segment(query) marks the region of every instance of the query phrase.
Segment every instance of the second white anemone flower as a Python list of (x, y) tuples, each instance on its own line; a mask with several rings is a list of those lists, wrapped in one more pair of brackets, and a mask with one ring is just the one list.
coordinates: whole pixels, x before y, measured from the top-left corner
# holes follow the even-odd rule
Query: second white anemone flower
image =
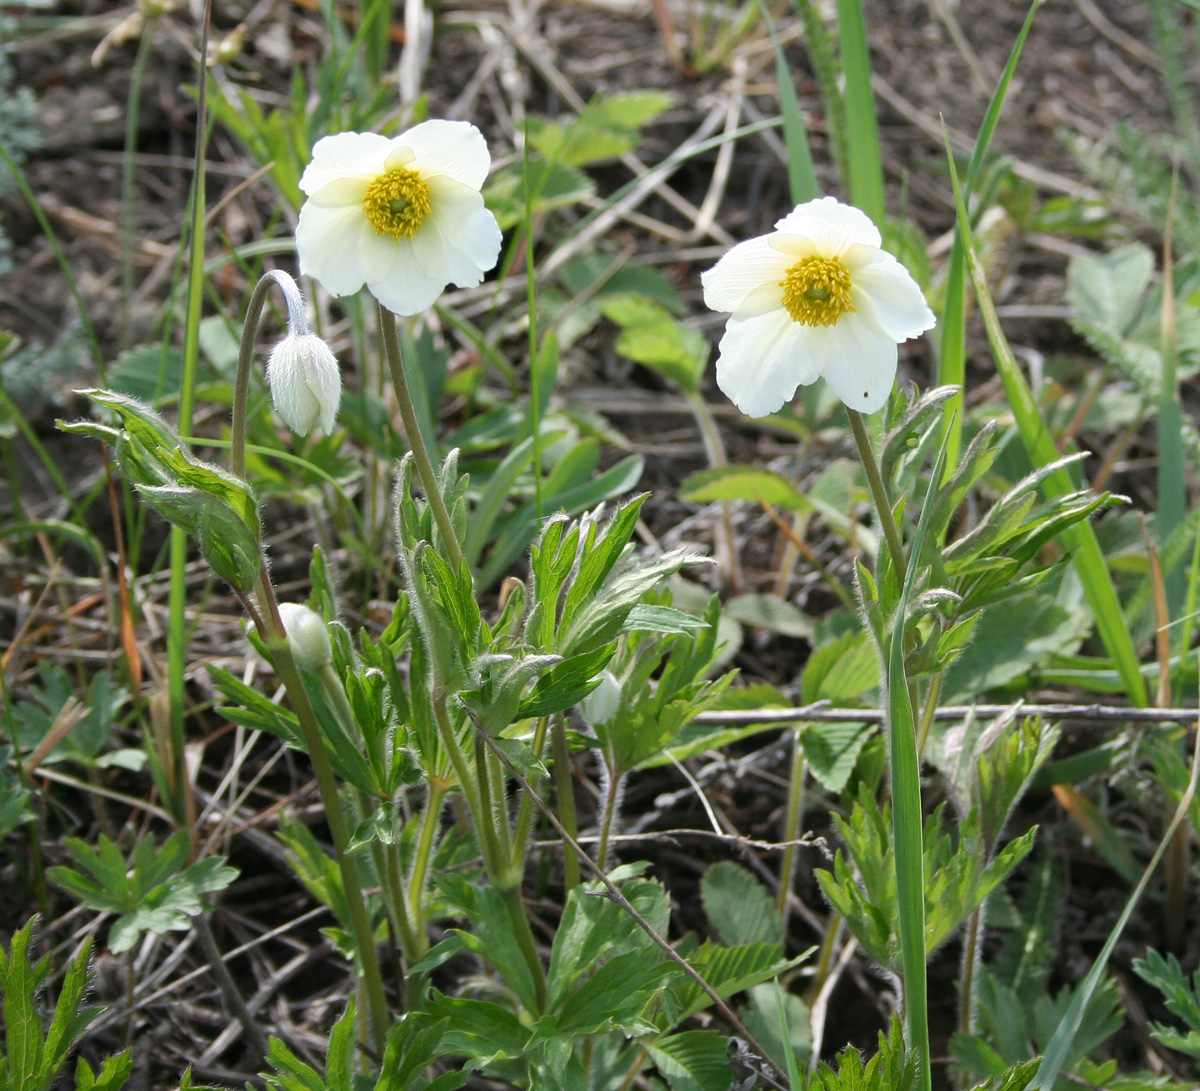
[(314, 278), (334, 296), (350, 295), (365, 285), (384, 307), (400, 315), (414, 315), (430, 307), (450, 282), (462, 288), (478, 285), (497, 261), (503, 236), (479, 192), (490, 168), (490, 155), (481, 132), (467, 122), (429, 120), (391, 139), (375, 133), (346, 132), (319, 139), (299, 184), (308, 198), (301, 210), (295, 237), (301, 272)]
[(848, 407), (869, 414), (884, 406), (897, 374), (898, 344), (931, 328), (936, 321), (918, 285), (900, 262), (881, 248), (881, 234), (866, 214), (829, 196), (802, 204), (776, 223), (775, 232), (739, 243), (702, 276), (705, 303), (714, 310), (732, 312), (719, 347), (716, 375), (718, 386), (744, 414), (757, 418), (777, 411), (794, 396), (797, 387), (823, 377)]

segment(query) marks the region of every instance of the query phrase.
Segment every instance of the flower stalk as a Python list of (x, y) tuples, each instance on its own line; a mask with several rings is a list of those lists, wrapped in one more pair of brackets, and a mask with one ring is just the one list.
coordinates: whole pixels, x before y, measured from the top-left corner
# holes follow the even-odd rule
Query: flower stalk
[(381, 304), (378, 310), (386, 357), (395, 390), (403, 424), (419, 475), (448, 559), (454, 571), (458, 573), (463, 561), (462, 551), (419, 425), (400, 350), (395, 315)]
[(264, 564), (255, 592), (262, 618), (259, 633), (272, 657), (276, 670), (290, 697), (312, 764), (334, 845), (336, 858), (345, 890), (352, 928), (362, 967), (373, 1048), (382, 1057), (389, 1021), (389, 1017), (378, 956), (367, 911), (365, 897), (355, 861), (347, 852), (350, 834), (334, 774), (313, 708), (304, 687), (279, 610), (278, 603)]

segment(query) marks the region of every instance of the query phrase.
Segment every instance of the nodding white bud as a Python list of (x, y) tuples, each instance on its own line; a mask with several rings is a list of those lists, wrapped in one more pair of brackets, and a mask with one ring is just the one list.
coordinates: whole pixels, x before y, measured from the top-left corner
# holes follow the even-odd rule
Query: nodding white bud
[(622, 697), (622, 688), (615, 676), (610, 671), (606, 670), (600, 674), (600, 684), (580, 702), (580, 711), (587, 722), (592, 725), (604, 725), (614, 717), (619, 709)]
[(278, 286), (284, 295), (288, 312), (288, 335), (274, 347), (268, 359), (267, 377), (276, 410), (291, 430), (305, 436), (317, 426), (328, 435), (333, 429), (340, 402), (341, 386), (340, 370), (336, 358), (326, 342), (309, 331), (302, 294), (294, 279), (283, 270), (272, 270), (267, 274)]
[(291, 430), (299, 435), (306, 435), (316, 427), (329, 434), (334, 426), (340, 402), (341, 390), (340, 370), (336, 358), (324, 340), (312, 333), (295, 334), (290, 333), (274, 347), (268, 359), (267, 376), (275, 409)]
[(325, 622), (316, 612), (304, 605), (292, 603), (281, 603), (278, 608), (287, 635), (290, 648), (297, 665), (301, 670), (316, 671), (332, 663), (332, 646)]

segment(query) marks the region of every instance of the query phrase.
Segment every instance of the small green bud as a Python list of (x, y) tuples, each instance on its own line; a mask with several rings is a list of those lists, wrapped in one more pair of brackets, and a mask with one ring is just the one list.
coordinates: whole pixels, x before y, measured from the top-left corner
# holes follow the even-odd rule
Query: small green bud
[(305, 671), (318, 671), (332, 663), (332, 646), (324, 620), (307, 606), (293, 603), (279, 604), (279, 613), (287, 634), (291, 651), (298, 667)]

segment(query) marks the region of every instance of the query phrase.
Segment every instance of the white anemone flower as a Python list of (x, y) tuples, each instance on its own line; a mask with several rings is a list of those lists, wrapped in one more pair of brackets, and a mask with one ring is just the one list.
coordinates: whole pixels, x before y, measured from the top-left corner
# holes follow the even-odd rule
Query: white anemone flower
[(382, 305), (399, 315), (414, 315), (430, 307), (450, 282), (462, 288), (478, 285), (498, 260), (502, 238), (500, 229), (479, 192), (490, 168), (490, 155), (480, 130), (465, 122), (430, 119), (391, 139), (375, 133), (344, 132), (319, 139), (299, 184), (308, 198), (301, 210), (295, 237), (301, 272), (312, 277), (334, 296), (352, 295), (365, 284)]
[(823, 377), (846, 405), (862, 413), (873, 413), (884, 405), (895, 380), (899, 343), (931, 329), (936, 320), (915, 281), (901, 263), (882, 249), (880, 232), (863, 212), (828, 196), (802, 204), (776, 223), (774, 232), (738, 244), (702, 276), (705, 303), (714, 310), (732, 312), (719, 347), (716, 375), (718, 386), (744, 414), (757, 418), (777, 411), (793, 397), (797, 388)]

